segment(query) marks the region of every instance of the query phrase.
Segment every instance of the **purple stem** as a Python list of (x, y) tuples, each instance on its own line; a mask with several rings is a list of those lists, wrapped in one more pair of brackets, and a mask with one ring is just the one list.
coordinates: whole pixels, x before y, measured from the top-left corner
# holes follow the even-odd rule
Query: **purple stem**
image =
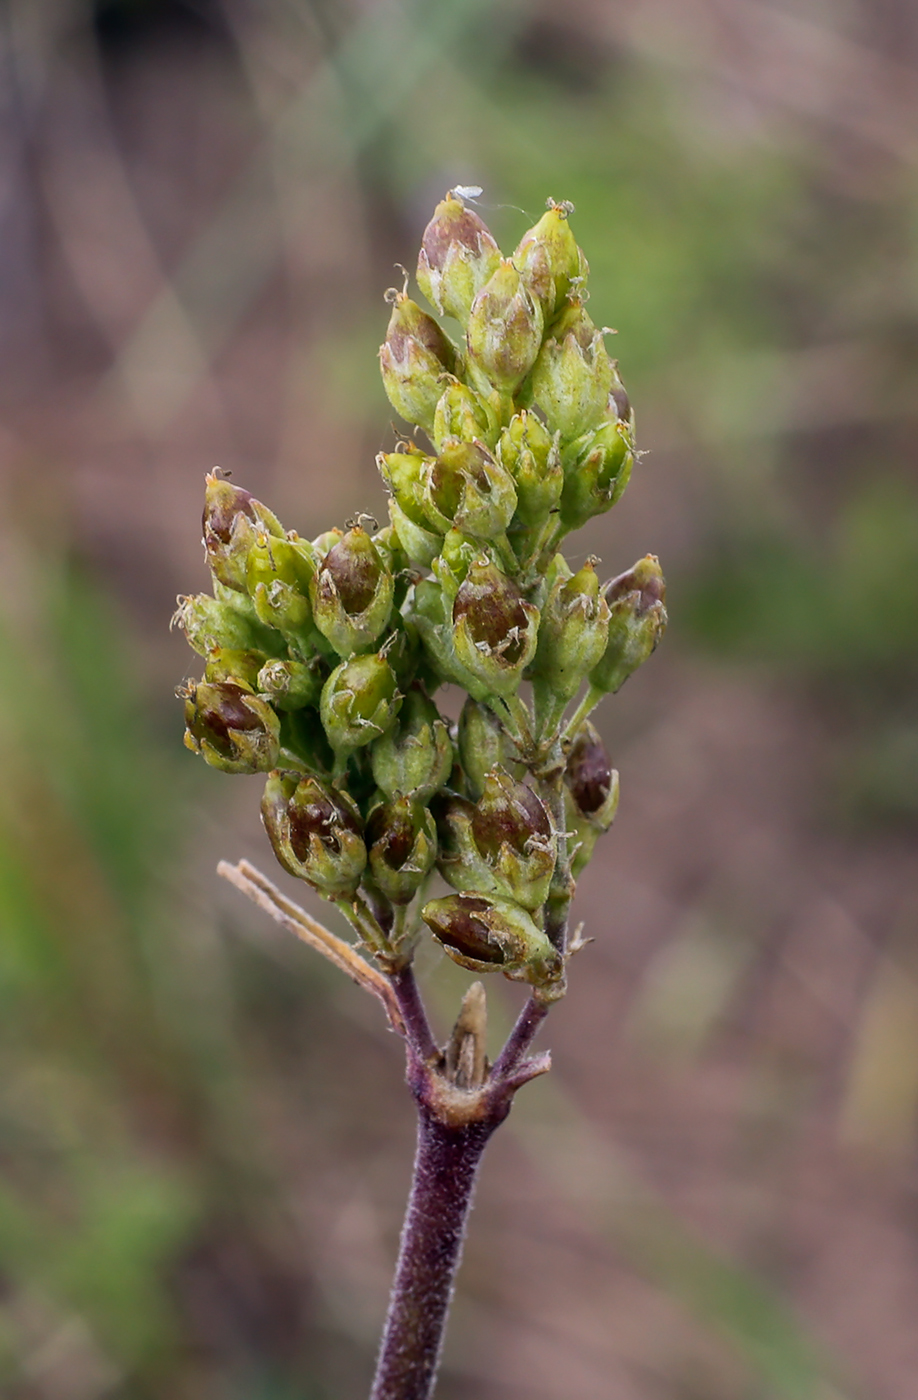
[(479, 1161), (489, 1138), (510, 1105), (502, 1106), (488, 1119), (453, 1128), (441, 1123), (423, 1104), (419, 1106), (418, 1140), (411, 1192), (402, 1233), (400, 1252), (371, 1400), (429, 1400), (434, 1387), (447, 1314), (460, 1259)]
[(527, 1052), (537, 1032), (548, 1013), (551, 1006), (530, 996), (520, 1013), (512, 1031), (492, 1069), (492, 1080), (498, 1081), (511, 1075)]
[(390, 975), (390, 979), (405, 1025), (409, 1045), (421, 1061), (428, 1062), (438, 1054), (438, 1048), (424, 1007), (420, 997), (412, 965), (408, 964)]

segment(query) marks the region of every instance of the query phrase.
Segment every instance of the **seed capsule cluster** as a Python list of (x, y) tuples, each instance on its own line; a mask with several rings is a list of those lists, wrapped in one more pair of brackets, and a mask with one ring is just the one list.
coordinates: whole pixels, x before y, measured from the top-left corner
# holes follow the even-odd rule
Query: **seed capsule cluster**
[[(454, 960), (473, 970), (499, 970), (552, 996), (563, 987), (566, 913), (576, 877), (616, 812), (619, 782), (587, 713), (604, 693), (616, 690), (653, 650), (666, 625), (664, 578), (653, 555), (604, 586), (591, 559), (574, 572), (558, 549), (566, 534), (614, 506), (627, 485), (634, 458), (634, 418), (616, 366), (586, 309), (587, 264), (569, 225), (570, 206), (554, 203), (507, 258), (477, 214), (452, 191), (438, 206), (422, 240), (417, 284), (446, 327), (402, 291), (390, 292), (391, 316), (379, 359), (386, 392), (411, 431), (377, 463), (389, 493), (390, 524), (372, 534), (358, 524), (308, 541), (283, 527), (268, 507), (217, 474), (207, 476), (203, 526), (214, 593), (180, 599), (176, 619), (205, 663), (203, 680), (184, 685), (187, 746), (223, 772), (268, 774), (261, 811), (279, 863), (341, 907), (384, 967), (407, 961), (422, 921)], [(451, 726), (436, 708), (436, 691), (448, 683), (467, 694), (459, 723)], [(455, 893), (424, 901), (435, 870)], [(572, 721), (564, 710), (584, 691)]]

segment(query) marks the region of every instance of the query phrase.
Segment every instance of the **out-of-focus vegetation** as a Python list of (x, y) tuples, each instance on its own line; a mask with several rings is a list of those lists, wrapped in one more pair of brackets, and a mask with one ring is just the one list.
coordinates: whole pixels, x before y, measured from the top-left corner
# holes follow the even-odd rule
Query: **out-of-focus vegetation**
[[(829, 1398), (862, 1393), (906, 1400), (915, 1377), (908, 1300), (917, 1301), (908, 1177), (918, 1099), (914, 932), (918, 887), (907, 857), (918, 814), (918, 481), (914, 460), (918, 19), (906, 0), (819, 5), (653, 0), (551, 7), (528, 0), (375, 0), (362, 6), (285, 0), (8, 0), (0, 33), (0, 358), (0, 656), (0, 1387), (14, 1400), (329, 1400), (364, 1388), (386, 1293), (411, 1149), (394, 1042), (329, 976), (219, 894), (210, 873), (218, 855), (260, 858), (254, 791), (240, 779), (238, 805), (183, 752), (172, 688), (192, 660), (165, 630), (175, 592), (202, 587), (197, 517), (203, 472), (219, 461), (307, 535), (360, 509), (384, 512), (372, 458), (392, 441), (374, 358), (387, 315), (379, 297), (443, 191), (455, 182), (484, 185), (483, 215), (508, 245), (552, 196), (575, 202), (577, 234), (592, 254), (592, 313), (613, 323), (646, 455), (624, 502), (588, 539), (613, 573), (652, 548), (667, 566), (673, 617), (665, 652), (609, 713), (625, 794), (610, 846), (609, 884), (584, 887), (593, 969), (551, 1025), (558, 1069), (550, 1099), (534, 1087), (517, 1135), (486, 1170), (442, 1387), (443, 1400)], [(454, 995), (453, 974), (430, 960), (428, 976)]]

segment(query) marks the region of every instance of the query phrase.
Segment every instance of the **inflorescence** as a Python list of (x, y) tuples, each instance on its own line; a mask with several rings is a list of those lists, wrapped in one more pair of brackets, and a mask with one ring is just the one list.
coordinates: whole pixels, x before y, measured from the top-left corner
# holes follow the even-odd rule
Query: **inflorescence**
[[(633, 414), (621, 378), (586, 307), (587, 263), (571, 232), (568, 205), (554, 203), (506, 259), (480, 217), (452, 191), (438, 206), (423, 238), (416, 280), (435, 312), (459, 324), (453, 337), (402, 290), (386, 294), (393, 310), (379, 360), (389, 401), (414, 430), (377, 461), (389, 494), (390, 524), (372, 534), (360, 523), (305, 541), (246, 491), (215, 473), (206, 478), (204, 542), (214, 592), (180, 599), (176, 619), (205, 665), (203, 680), (184, 683), (186, 745), (224, 773), (267, 773), (261, 816), (278, 862), (342, 909), (367, 950), (390, 975), (409, 963), (424, 924), (454, 961), (477, 972), (499, 970), (550, 1002), (562, 993), (572, 942), (566, 931), (574, 882), (616, 813), (619, 779), (588, 715), (605, 693), (614, 692), (654, 649), (666, 625), (664, 581), (656, 558), (648, 556), (603, 585), (591, 557), (575, 573), (558, 549), (566, 536), (619, 501), (635, 461)], [(467, 695), (457, 725), (442, 717), (434, 697), (447, 684)], [(455, 893), (427, 898), (436, 871)]]

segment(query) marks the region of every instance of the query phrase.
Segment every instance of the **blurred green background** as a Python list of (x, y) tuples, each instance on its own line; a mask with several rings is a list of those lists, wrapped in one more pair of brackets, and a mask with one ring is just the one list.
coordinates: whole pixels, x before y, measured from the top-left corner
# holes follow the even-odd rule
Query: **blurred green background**
[[(591, 945), (547, 1031), (556, 1072), (526, 1090), (486, 1162), (438, 1395), (450, 1400), (912, 1400), (918, 1371), (915, 1131), (918, 1102), (918, 467), (918, 12), (910, 0), (361, 0), (5, 0), (0, 33), (0, 1056), (0, 1390), (12, 1400), (340, 1400), (366, 1392), (407, 1188), (413, 1129), (399, 1049), (363, 996), (222, 889), (213, 872), (219, 856), (269, 862), (257, 819), (258, 782), (209, 772), (181, 748), (181, 711), (171, 692), (197, 662), (167, 626), (176, 594), (206, 587), (199, 523), (203, 473), (219, 463), (306, 536), (365, 511), (385, 516), (373, 456), (393, 440), (375, 359), (387, 316), (381, 293), (411, 265), (432, 206), (453, 183), (483, 185), (481, 213), (508, 248), (554, 196), (575, 202), (574, 228), (591, 264), (592, 315), (612, 326), (646, 454), (622, 504), (577, 541), (616, 574), (648, 550), (660, 554), (670, 582), (671, 628), (663, 650), (603, 711), (602, 725), (623, 780), (622, 812), (579, 892)], [(428, 951), (421, 974), (445, 1025), (462, 980)], [(494, 989), (495, 1026), (513, 1014), (510, 991)]]

